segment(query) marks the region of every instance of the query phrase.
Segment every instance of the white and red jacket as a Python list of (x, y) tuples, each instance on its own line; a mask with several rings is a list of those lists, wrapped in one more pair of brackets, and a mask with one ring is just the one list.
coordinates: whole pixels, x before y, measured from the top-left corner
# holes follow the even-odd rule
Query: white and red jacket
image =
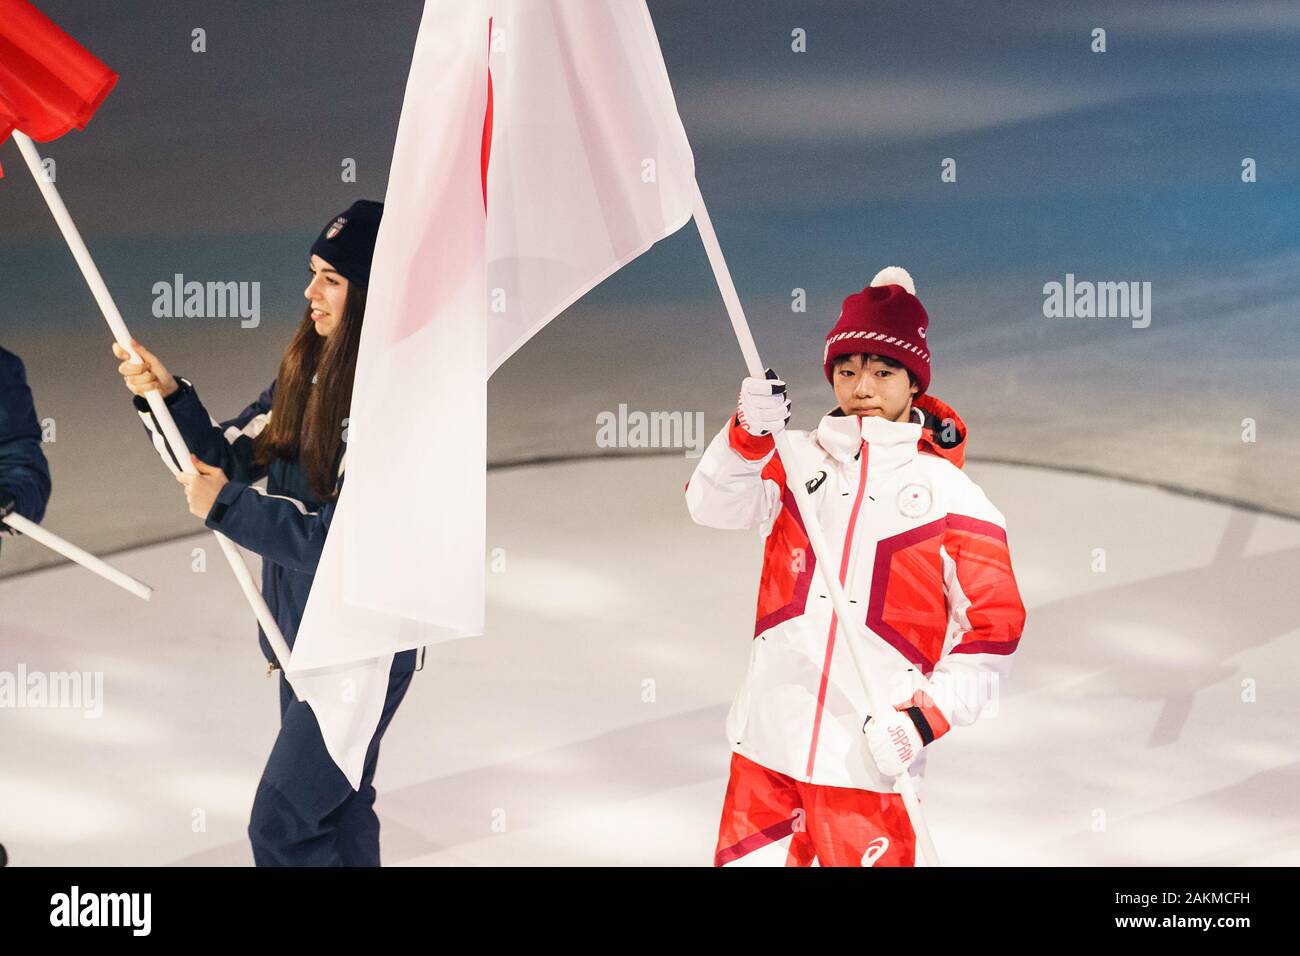
[[(808, 488), (831, 552), (828, 556), (852, 606), (858, 609), (856, 658), (891, 695), (890, 705), (916, 708), (928, 743), (955, 725), (970, 725), (1002, 690), (1026, 617), (1012, 570), (1003, 516), (963, 470), (966, 426), (949, 406), (926, 394), (914, 400), (911, 423), (844, 415), (837, 409), (824, 417), (814, 432), (787, 431), (796, 452), (793, 473)], [(768, 768), (810, 783), (889, 792), (894, 785), (876, 769), (861, 728), (868, 711), (864, 686), (835, 617), (785, 474), (792, 465), (776, 456), (774, 438), (750, 436), (732, 417), (703, 454), (685, 490), (689, 511), (696, 523), (722, 529), (762, 528), (766, 543), (748, 673), (726, 720), (731, 749)], [(924, 773), (926, 747), (908, 769), (918, 783)]]

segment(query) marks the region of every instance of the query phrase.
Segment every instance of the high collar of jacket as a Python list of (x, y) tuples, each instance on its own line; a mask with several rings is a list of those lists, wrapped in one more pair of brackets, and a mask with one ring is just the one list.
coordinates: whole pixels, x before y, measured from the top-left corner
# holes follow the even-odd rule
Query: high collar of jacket
[(871, 467), (881, 466), (888, 469), (904, 464), (923, 452), (945, 458), (958, 467), (963, 467), (967, 433), (966, 425), (951, 407), (926, 393), (913, 401), (911, 421), (897, 422), (873, 416), (846, 416), (838, 407), (823, 417), (817, 429), (817, 442), (833, 457), (844, 464), (856, 459), (864, 442), (870, 446)]
[(922, 428), (915, 413), (911, 422), (896, 422), (873, 416), (846, 416), (837, 408), (822, 418), (817, 430), (817, 441), (833, 458), (845, 465), (857, 459), (864, 443), (869, 446), (870, 465), (872, 469), (892, 470), (916, 457)]

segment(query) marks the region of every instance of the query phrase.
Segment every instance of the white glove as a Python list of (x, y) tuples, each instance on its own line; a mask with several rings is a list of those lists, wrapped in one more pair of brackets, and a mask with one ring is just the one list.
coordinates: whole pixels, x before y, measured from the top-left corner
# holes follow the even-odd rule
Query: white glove
[(901, 775), (922, 751), (923, 743), (920, 733), (912, 719), (906, 712), (893, 710), (882, 719), (867, 718), (863, 728), (869, 750), (877, 767), (882, 774), (891, 778)]
[(774, 435), (782, 430), (788, 422), (791, 414), (791, 402), (786, 393), (786, 383), (778, 378), (773, 369), (767, 368), (765, 379), (750, 377), (744, 379), (738, 396), (737, 423), (750, 434), (755, 436)]

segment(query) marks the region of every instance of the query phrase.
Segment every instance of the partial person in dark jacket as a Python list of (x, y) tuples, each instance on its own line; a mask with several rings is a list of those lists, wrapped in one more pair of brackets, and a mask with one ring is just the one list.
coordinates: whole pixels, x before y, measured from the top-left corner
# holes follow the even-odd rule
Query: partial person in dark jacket
[[(132, 343), (142, 362), (135, 362), (116, 344), (119, 367), (154, 446), (184, 487), (191, 511), (209, 527), (263, 557), (262, 593), (289, 647), (293, 647), (344, 478), (347, 422), (373, 249), (383, 204), (360, 200), (326, 226), (310, 251), (311, 280), (304, 292), (309, 304), (296, 334), (286, 349), (275, 381), (235, 418), (220, 423), (210, 417), (189, 380), (172, 376), (157, 357), (138, 343)], [(367, 755), (361, 788), (355, 792), (327, 752), (315, 715), (280, 675), (282, 725), (254, 800), (248, 831), (257, 865), (379, 865), (379, 823), (373, 807), (376, 794), (372, 785), (380, 741), (411, 680), (416, 654), (410, 649), (394, 656), (385, 708)], [(158, 388), (192, 454), (198, 476), (183, 473), (143, 395)], [(278, 665), (260, 626), (259, 639), (270, 673)], [(266, 478), (266, 491), (253, 484)]]
[[(49, 469), (42, 447), (42, 435), (22, 361), (14, 354), (0, 347), (0, 519), (14, 513), (38, 523), (43, 519), (52, 488)], [(4, 847), (0, 844), (0, 867), (7, 865), (8, 857)], [(15, 532), (0, 521), (0, 531)]]
[(52, 487), (48, 464), (42, 449), (42, 431), (35, 412), (32, 395), (27, 383), (24, 365), (17, 355), (0, 347), (0, 517), (15, 513), (37, 523), (43, 520)]

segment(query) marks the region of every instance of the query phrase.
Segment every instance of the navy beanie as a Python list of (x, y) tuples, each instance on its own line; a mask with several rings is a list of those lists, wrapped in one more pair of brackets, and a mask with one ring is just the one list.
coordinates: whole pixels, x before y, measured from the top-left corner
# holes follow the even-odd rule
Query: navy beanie
[(327, 261), (331, 267), (351, 282), (364, 289), (368, 287), (372, 259), (383, 208), (383, 203), (370, 200), (357, 200), (345, 211), (332, 219), (312, 245), (310, 252)]

